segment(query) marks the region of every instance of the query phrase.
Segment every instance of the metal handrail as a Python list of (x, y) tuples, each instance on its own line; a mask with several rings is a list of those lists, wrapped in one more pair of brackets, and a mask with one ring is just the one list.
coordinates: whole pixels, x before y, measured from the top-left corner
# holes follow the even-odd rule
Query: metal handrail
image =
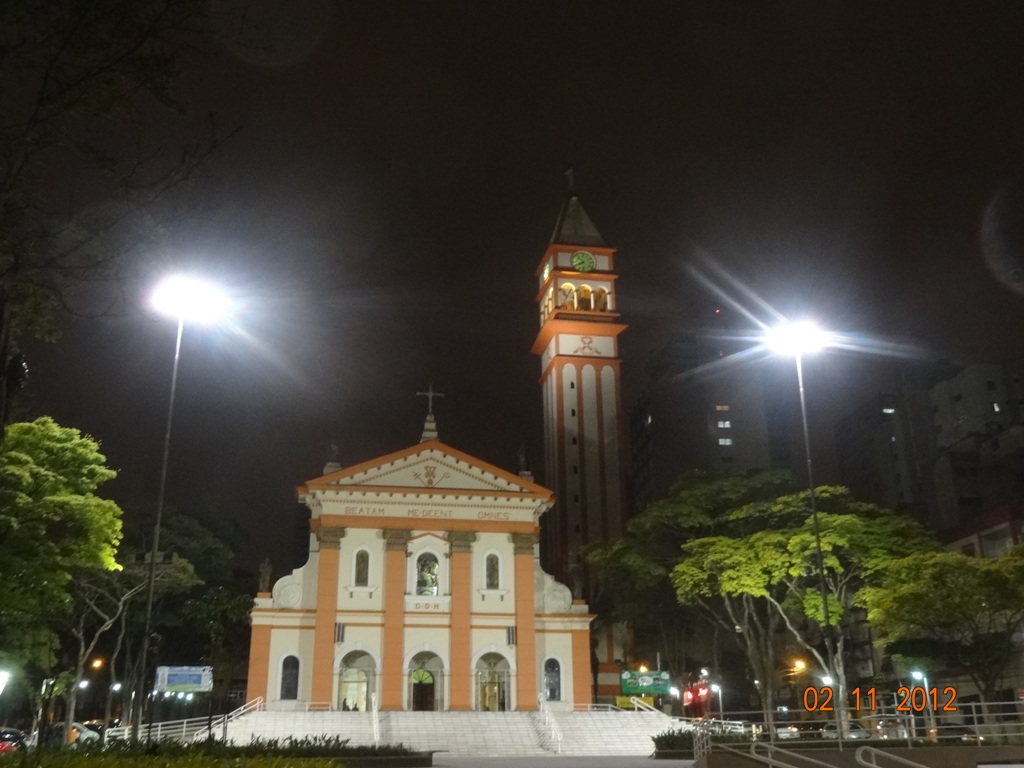
[(380, 741), (379, 706), (376, 691), (371, 694), (371, 700), (372, 722), (374, 744), (378, 745)]
[(561, 747), (563, 735), (547, 702), (541, 694), (537, 696), (539, 711), (543, 714), (545, 722), (545, 726), (550, 729), (550, 737), (556, 746), (556, 753), (561, 755)]
[(666, 716), (664, 712), (648, 704), (645, 701), (635, 696), (630, 697), (630, 702), (634, 707), (634, 711), (639, 710), (657, 713)]
[[(834, 768), (834, 765), (811, 757), (803, 753), (785, 749), (774, 744), (758, 742), (753, 742), (750, 747), (750, 756), (759, 761), (771, 765), (785, 765), (797, 768), (793, 763), (788, 763), (778, 760), (778, 755), (791, 760), (795, 759), (803, 762), (804, 765), (810, 765), (819, 768)], [(758, 754), (758, 749), (762, 749), (768, 753), (763, 756)]]
[[(213, 728), (223, 728), (226, 737), (227, 723), (253, 711), (263, 711), (265, 702), (262, 696), (257, 698), (228, 713), (215, 718), (199, 717), (180, 720), (144, 723), (138, 730), (139, 737), (148, 740), (172, 740), (185, 741), (203, 731), (209, 731), (212, 737)], [(129, 738), (131, 733), (137, 728), (133, 725), (108, 728), (105, 737), (110, 741)]]
[(855, 758), (858, 763), (866, 768), (885, 768), (877, 762), (877, 758), (882, 757), (887, 761), (908, 768), (927, 768), (922, 763), (916, 762), (873, 747), (865, 746), (861, 746), (855, 750)]

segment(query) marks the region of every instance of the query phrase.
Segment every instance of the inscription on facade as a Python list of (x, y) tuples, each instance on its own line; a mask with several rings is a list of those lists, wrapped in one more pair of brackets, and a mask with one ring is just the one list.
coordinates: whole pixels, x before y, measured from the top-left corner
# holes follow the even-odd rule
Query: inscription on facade
[[(469, 519), (474, 516), (472, 511), (424, 508), (400, 508), (377, 506), (367, 506), (347, 505), (342, 508), (341, 514), (348, 516), (373, 517), (402, 517), (428, 519)], [(515, 516), (509, 511), (484, 509), (475, 512), (475, 519), (493, 521), (509, 521), (517, 518), (528, 519), (531, 511), (526, 511)]]

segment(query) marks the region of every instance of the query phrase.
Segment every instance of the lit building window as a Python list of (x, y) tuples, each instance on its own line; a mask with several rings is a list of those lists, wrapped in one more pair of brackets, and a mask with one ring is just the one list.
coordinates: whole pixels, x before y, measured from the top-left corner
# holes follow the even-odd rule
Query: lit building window
[(883, 414), (894, 414), (895, 412), (895, 408), (888, 407), (882, 409)]
[(993, 401), (992, 406), (994, 412), (1000, 412), (1000, 407), (998, 403)]
[(719, 438), (717, 443), (721, 446), (731, 446), (734, 441), (730, 438)]
[(726, 405), (720, 404), (715, 406), (715, 410), (719, 412), (726, 412), (730, 410), (730, 409), (729, 405)]
[(719, 420), (717, 424), (718, 428), (726, 429), (731, 428), (731, 422), (727, 420)]

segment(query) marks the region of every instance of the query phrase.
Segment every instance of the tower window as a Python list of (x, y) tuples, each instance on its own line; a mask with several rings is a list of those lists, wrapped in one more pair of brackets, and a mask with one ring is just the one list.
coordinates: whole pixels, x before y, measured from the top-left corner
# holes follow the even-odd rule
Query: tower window
[(576, 409), (572, 407), (570, 415), (574, 417), (576, 416)]
[(719, 438), (717, 443), (721, 446), (730, 446), (733, 444), (733, 440), (730, 438)]
[(715, 411), (720, 412), (728, 412), (730, 409), (729, 405), (723, 404), (719, 404), (715, 406)]
[(719, 420), (717, 424), (718, 428), (727, 429), (731, 428), (731, 421), (727, 420)]
[(998, 403), (993, 401), (992, 406), (994, 412), (1000, 412), (1000, 407)]

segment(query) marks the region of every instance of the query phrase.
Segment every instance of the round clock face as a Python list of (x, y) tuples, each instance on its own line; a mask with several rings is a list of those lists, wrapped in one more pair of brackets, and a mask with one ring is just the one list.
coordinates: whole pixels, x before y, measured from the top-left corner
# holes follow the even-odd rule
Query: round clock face
[(571, 264), (576, 271), (587, 272), (593, 270), (595, 266), (595, 260), (594, 255), (586, 251), (577, 251), (571, 255), (570, 260)]

